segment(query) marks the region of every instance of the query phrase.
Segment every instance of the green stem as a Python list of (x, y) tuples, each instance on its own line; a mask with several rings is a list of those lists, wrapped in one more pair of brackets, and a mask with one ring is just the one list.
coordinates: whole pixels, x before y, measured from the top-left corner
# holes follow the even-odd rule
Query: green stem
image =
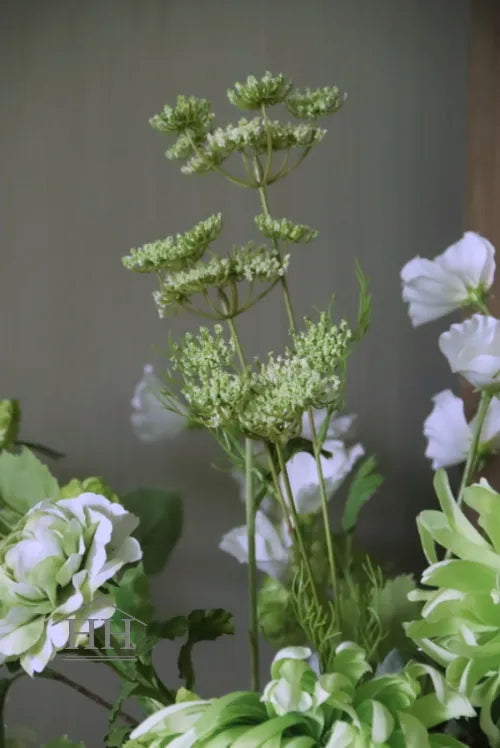
[(315, 581), (309, 557), (305, 545), (300, 526), (300, 519), (296, 507), (290, 482), (282, 449), (280, 445), (275, 444), (276, 453), (278, 458), (281, 474), (282, 474), (289, 507), (293, 518), (294, 526), (294, 534), (296, 534), (301, 554), (309, 577), (315, 600), (318, 606), (320, 605), (319, 598)]
[[(246, 436), (245, 443), (245, 499), (248, 557), (248, 583), (249, 605), (249, 631), (251, 678), (251, 688), (255, 691), (260, 690), (259, 656), (259, 640), (257, 602), (257, 576), (255, 530), (256, 510), (253, 494), (253, 482), (252, 478), (253, 464), (253, 449), (252, 440)], [(243, 372), (247, 375), (247, 365), (237, 330), (233, 318), (228, 318), (227, 323), (233, 339)]]
[[(45, 668), (37, 677), (43, 678), (56, 681), (66, 685), (100, 706), (109, 711), (113, 710), (113, 705), (94, 692), (82, 685), (72, 680), (66, 676), (50, 668)], [(134, 727), (138, 725), (138, 721), (136, 719), (120, 710), (120, 714), (126, 723)]]
[(472, 440), (461, 482), (457, 498), (457, 503), (459, 507), (462, 502), (465, 489), (471, 480), (473, 476), (477, 461), (481, 432), (488, 409), (490, 403), (493, 396), (492, 392), (482, 391), (481, 398), (478, 407)]

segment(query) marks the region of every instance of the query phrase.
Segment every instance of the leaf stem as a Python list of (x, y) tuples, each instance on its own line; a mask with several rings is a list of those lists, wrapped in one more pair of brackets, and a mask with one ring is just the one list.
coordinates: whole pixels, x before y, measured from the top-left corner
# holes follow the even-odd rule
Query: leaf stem
[[(82, 685), (76, 682), (59, 672), (51, 668), (46, 668), (36, 677), (44, 678), (62, 683), (66, 685), (100, 706), (109, 711), (113, 710), (113, 705), (94, 692)], [(120, 710), (120, 714), (126, 723), (134, 727), (138, 725), (138, 721), (130, 715)]]
[(493, 394), (488, 391), (482, 391), (480, 400), (476, 416), (476, 422), (474, 426), (474, 430), (471, 444), (463, 474), (457, 498), (457, 503), (459, 507), (462, 502), (465, 489), (471, 480), (473, 476), (477, 461), (481, 432), (484, 422)]

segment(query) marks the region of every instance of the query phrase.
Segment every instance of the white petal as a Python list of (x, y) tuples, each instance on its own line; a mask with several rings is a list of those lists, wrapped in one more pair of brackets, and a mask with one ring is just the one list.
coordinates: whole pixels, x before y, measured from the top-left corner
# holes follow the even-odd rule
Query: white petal
[(452, 325), (449, 330), (441, 335), (439, 339), (439, 346), (442, 352), (447, 358), (453, 372), (462, 374), (472, 385), (482, 388), (500, 385), (500, 322), (493, 317), (477, 314), (461, 323)]
[(183, 429), (184, 421), (182, 417), (166, 409), (161, 400), (161, 383), (154, 373), (153, 367), (149, 364), (144, 366), (144, 375), (137, 385), (131, 402), (133, 410), (131, 421), (137, 437), (144, 442), (154, 442), (166, 438), (173, 438)]
[[(257, 567), (265, 573), (278, 579), (283, 578), (289, 568), (290, 556), (288, 549), (290, 542), (289, 538), (282, 537), (281, 533), (263, 512), (259, 511), (256, 514), (256, 527), (255, 538)], [(245, 525), (233, 529), (224, 535), (219, 545), (220, 549), (235, 557), (241, 563), (248, 563), (248, 553), (247, 530)]]
[[(480, 438), (480, 443), (488, 443), (492, 450), (496, 451), (500, 449), (500, 401), (496, 396), (490, 403), (482, 428)], [(471, 422), (471, 427), (473, 429), (475, 418)]]
[(463, 401), (449, 390), (444, 390), (433, 397), (434, 407), (430, 414), (425, 421), (423, 430), (428, 442), (425, 454), (432, 462), (433, 470), (459, 464), (466, 459), (472, 439), (471, 431), (465, 418)]

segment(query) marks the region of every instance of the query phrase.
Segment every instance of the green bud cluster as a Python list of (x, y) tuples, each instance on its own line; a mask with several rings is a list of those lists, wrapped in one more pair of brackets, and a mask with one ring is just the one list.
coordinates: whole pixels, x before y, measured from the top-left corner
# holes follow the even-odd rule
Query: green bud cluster
[(268, 238), (275, 240), (280, 240), (286, 243), (309, 243), (317, 237), (318, 231), (303, 224), (296, 224), (286, 218), (277, 219), (265, 214), (260, 214), (255, 217), (255, 222), (261, 234)]
[(326, 130), (307, 124), (294, 125), (290, 123), (282, 123), (278, 121), (270, 121), (266, 123), (262, 117), (256, 117), (250, 120), (243, 118), (239, 120), (237, 124), (230, 124), (224, 127), (218, 128), (212, 133), (208, 133), (205, 140), (180, 170), (186, 175), (207, 173), (224, 162), (234, 152), (243, 152), (247, 149), (257, 154), (261, 154), (267, 152), (270, 140), (273, 152), (298, 147), (309, 147), (321, 141), (326, 133)]
[(337, 112), (342, 106), (346, 100), (346, 94), (341, 94), (337, 86), (326, 87), (313, 90), (308, 88), (303, 92), (295, 89), (287, 96), (286, 105), (289, 112), (297, 118), (304, 119), (314, 120), (320, 117)]
[(332, 324), (329, 313), (322, 312), (317, 322), (305, 319), (306, 330), (294, 336), (294, 343), (297, 356), (306, 361), (311, 368), (322, 373), (327, 379), (329, 374), (337, 371), (340, 363), (346, 359), (349, 349), (349, 345), (353, 336), (347, 322), (343, 320), (337, 325)]
[(225, 341), (221, 325), (214, 325), (213, 335), (206, 327), (201, 327), (198, 336), (188, 333), (184, 337), (181, 344), (172, 346), (171, 355), (173, 370), (179, 372), (183, 380), (182, 392), (190, 408), (189, 414), (193, 421), (200, 423), (211, 429), (223, 428), (234, 423), (236, 413), (244, 396), (245, 380), (231, 368), (235, 354), (234, 341)]
[(130, 254), (124, 257), (122, 261), (125, 267), (136, 272), (147, 273), (165, 270), (180, 270), (199, 260), (209, 245), (219, 234), (222, 228), (222, 215), (218, 213), (200, 222), (184, 234), (179, 234), (147, 244), (140, 248), (130, 250)]
[(237, 247), (226, 257), (213, 257), (209, 261), (198, 263), (190, 268), (174, 273), (168, 274), (162, 281), (161, 289), (153, 294), (160, 318), (165, 317), (169, 306), (186, 302), (193, 295), (206, 292), (210, 288), (222, 289), (227, 286), (246, 281), (253, 283), (257, 281), (269, 283), (273, 283), (283, 276), (287, 269), (289, 261), (289, 255), (281, 258), (263, 246), (255, 247), (251, 241), (242, 247)]
[(16, 439), (19, 427), (20, 419), (20, 411), (19, 402), (14, 399), (2, 399), (0, 402), (0, 450), (8, 446)]
[(208, 100), (192, 96), (188, 97), (179, 94), (175, 108), (166, 104), (161, 113), (153, 116), (150, 120), (151, 127), (164, 134), (188, 135), (196, 142), (204, 138), (206, 134), (210, 129), (214, 115), (211, 111), (211, 106)]
[(281, 103), (285, 100), (292, 87), (292, 83), (281, 74), (274, 76), (268, 70), (263, 77), (259, 79), (252, 75), (248, 76), (244, 83), (235, 82), (233, 88), (228, 89), (227, 94), (229, 101), (234, 105), (241, 109), (246, 110), (258, 109), (264, 106), (269, 106)]

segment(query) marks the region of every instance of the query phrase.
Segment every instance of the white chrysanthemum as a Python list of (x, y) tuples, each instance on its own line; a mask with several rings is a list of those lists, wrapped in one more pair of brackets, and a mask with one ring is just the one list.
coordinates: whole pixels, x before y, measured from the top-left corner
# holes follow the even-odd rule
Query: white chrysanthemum
[(144, 368), (143, 376), (136, 386), (131, 403), (133, 409), (131, 420), (135, 433), (140, 440), (146, 442), (154, 442), (162, 439), (175, 437), (183, 429), (183, 418), (177, 414), (166, 409), (161, 401), (161, 382), (155, 374), (152, 364), (146, 364)]
[[(274, 525), (271, 521), (261, 510), (256, 513), (255, 526), (256, 562), (258, 569), (270, 576), (281, 579), (285, 576), (290, 564), (290, 551), (291, 539), (288, 535), (283, 524), (279, 526)], [(219, 545), (220, 549), (235, 557), (241, 563), (248, 563), (247, 527), (244, 525), (233, 529), (224, 535)]]
[(140, 560), (142, 554), (138, 541), (129, 536), (138, 524), (137, 518), (117, 503), (113, 503), (103, 496), (91, 493), (84, 493), (75, 498), (40, 502), (29, 511), (15, 530), (5, 537), (0, 545), (0, 663), (10, 660), (20, 659), (20, 664), (29, 675), (42, 671), (56, 653), (67, 645), (69, 638), (69, 619), (75, 619), (74, 631), (85, 631), (91, 618), (97, 623), (113, 616), (112, 600), (100, 590), (125, 564)]
[(494, 248), (488, 240), (473, 232), (466, 232), (461, 239), (432, 260), (416, 257), (407, 263), (400, 272), (403, 285), (403, 300), (409, 303), (409, 313), (413, 326), (418, 326), (447, 314), (471, 302), (475, 297), (480, 298), (492, 285), (495, 271)]
[[(433, 470), (450, 467), (465, 462), (471, 445), (475, 418), (468, 424), (466, 420), (463, 401), (449, 390), (444, 390), (433, 397), (434, 407), (424, 423), (424, 434), (428, 441), (425, 454), (432, 462)], [(482, 428), (480, 436), (480, 450), (483, 454), (497, 451), (500, 447), (500, 403), (499, 399), (493, 399), (489, 406)]]
[[(287, 470), (298, 513), (312, 513), (320, 510), (321, 502), (316, 464), (314, 457), (310, 453), (300, 452), (293, 456), (287, 463)], [(359, 443), (349, 447), (339, 440), (328, 440), (324, 442), (323, 449), (332, 453), (332, 458), (321, 456), (321, 462), (327, 493), (329, 498), (337, 491), (346, 477), (351, 471), (357, 460), (364, 455), (364, 447)], [(280, 478), (283, 490), (285, 490), (283, 478)]]
[(453, 372), (461, 374), (473, 385), (479, 389), (494, 388), (500, 388), (500, 322), (494, 317), (476, 314), (461, 323), (453, 324), (448, 331), (442, 334), (439, 339), (439, 345), (440, 349), (447, 359)]

